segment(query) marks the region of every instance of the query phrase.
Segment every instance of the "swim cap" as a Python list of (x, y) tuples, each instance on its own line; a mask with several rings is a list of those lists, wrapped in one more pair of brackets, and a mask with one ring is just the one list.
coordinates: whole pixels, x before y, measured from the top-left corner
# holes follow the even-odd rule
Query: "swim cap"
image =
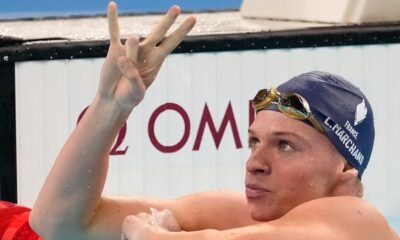
[[(326, 135), (339, 152), (348, 162), (352, 166), (358, 170), (358, 175), (360, 179), (369, 161), (373, 146), (375, 134), (373, 112), (369, 102), (363, 93), (354, 85), (340, 76), (325, 72), (313, 71), (296, 76), (288, 81), (277, 87), (278, 91), (284, 93), (297, 93), (306, 99), (310, 106), (312, 114), (322, 127)], [(276, 108), (266, 108), (277, 111)], [(306, 119), (305, 123), (310, 123)]]

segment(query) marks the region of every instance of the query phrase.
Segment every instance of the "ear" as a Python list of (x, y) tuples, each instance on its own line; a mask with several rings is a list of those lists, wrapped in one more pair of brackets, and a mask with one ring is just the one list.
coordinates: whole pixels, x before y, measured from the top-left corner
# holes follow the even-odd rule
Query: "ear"
[(363, 194), (363, 188), (359, 178), (358, 177), (358, 170), (354, 168), (349, 164), (348, 164), (346, 160), (341, 167), (342, 171), (338, 172), (337, 175), (337, 182), (333, 190), (333, 196), (357, 196), (361, 197)]
[(358, 179), (358, 170), (353, 167), (346, 161), (345, 161), (342, 168), (342, 173), (340, 174), (339, 175), (341, 181), (346, 182), (351, 181), (355, 179), (359, 180)]

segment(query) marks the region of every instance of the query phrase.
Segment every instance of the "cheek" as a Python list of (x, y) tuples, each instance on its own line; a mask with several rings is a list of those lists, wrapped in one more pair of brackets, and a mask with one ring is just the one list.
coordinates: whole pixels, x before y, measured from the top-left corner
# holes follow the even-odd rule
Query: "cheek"
[[(298, 170), (289, 175), (291, 176), (285, 179), (286, 188), (290, 194), (297, 196), (301, 195), (308, 187), (309, 189), (309, 183), (313, 182), (312, 181), (312, 180), (308, 173), (302, 170)], [(300, 194), (298, 193), (301, 192)]]
[(286, 191), (288, 196), (290, 197), (302, 199), (303, 198), (311, 198), (324, 196), (326, 192), (327, 187), (328, 183), (327, 178), (318, 170), (310, 167), (298, 166), (291, 169), (286, 169), (285, 176), (286, 177), (282, 177), (280, 182), (285, 186), (281, 186)]

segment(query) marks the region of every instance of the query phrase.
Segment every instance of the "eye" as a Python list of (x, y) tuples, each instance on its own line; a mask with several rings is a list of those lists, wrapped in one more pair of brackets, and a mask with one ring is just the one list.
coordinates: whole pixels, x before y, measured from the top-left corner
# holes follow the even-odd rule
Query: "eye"
[(287, 141), (283, 140), (280, 140), (278, 144), (279, 151), (280, 150), (286, 152), (290, 152), (294, 150), (293, 146)]
[(249, 137), (248, 144), (248, 146), (251, 150), (252, 149), (259, 143), (259, 139), (258, 139), (254, 137)]

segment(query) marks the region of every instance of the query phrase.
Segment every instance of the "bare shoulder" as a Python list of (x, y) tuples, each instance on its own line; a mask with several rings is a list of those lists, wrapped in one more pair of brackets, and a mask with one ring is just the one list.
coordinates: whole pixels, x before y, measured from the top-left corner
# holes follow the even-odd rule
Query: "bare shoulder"
[(398, 238), (384, 217), (376, 208), (366, 201), (358, 197), (344, 196), (339, 197), (333, 197), (323, 198), (307, 202), (293, 209), (281, 219), (301, 220), (311, 225), (318, 223), (325, 231), (333, 236), (340, 237), (337, 239), (398, 239)]

